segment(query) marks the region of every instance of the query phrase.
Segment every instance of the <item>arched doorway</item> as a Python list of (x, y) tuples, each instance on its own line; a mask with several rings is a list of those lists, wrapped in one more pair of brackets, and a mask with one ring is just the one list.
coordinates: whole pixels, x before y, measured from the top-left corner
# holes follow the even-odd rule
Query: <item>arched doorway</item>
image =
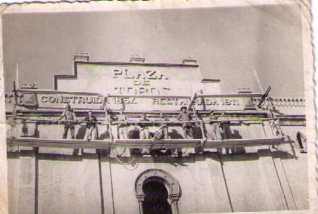
[(181, 190), (178, 181), (165, 171), (157, 169), (150, 169), (140, 174), (136, 180), (135, 187), (136, 196), (139, 204), (140, 214), (179, 214), (178, 203), (179, 199), (181, 196)]
[(171, 206), (168, 201), (168, 192), (165, 186), (163, 181), (160, 181), (160, 179), (151, 179), (151, 178), (144, 182), (143, 187), (143, 191), (145, 195), (144, 201), (142, 202), (143, 210), (143, 214), (172, 214)]

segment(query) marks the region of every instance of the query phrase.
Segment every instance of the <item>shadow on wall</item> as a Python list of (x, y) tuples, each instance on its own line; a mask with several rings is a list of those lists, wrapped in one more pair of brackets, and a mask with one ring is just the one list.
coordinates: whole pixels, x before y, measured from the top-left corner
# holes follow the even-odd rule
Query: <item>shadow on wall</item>
[[(232, 153), (237, 154), (246, 154), (246, 149), (243, 147), (235, 147), (233, 148), (232, 149)], [(243, 138), (240, 134), (238, 130), (233, 130), (232, 137), (232, 139), (243, 139)]]
[(193, 135), (194, 139), (202, 139), (203, 138), (202, 131), (200, 127), (194, 127), (193, 130)]
[(168, 132), (168, 138), (175, 139), (183, 139), (183, 137), (176, 129), (172, 129), (171, 132)]
[(106, 129), (104, 133), (101, 133), (101, 135), (99, 137), (100, 140), (109, 139), (110, 139), (110, 134)]
[(128, 139), (140, 139), (140, 132), (138, 128), (136, 127), (128, 132)]
[[(230, 124), (223, 124), (221, 125), (223, 132), (222, 130), (222, 134), (221, 132), (222, 139), (243, 139), (243, 138), (239, 132), (238, 130), (233, 130), (233, 133)], [(226, 154), (231, 154), (229, 153), (236, 154), (246, 154), (246, 151), (244, 147), (236, 147), (232, 148), (227, 148), (226, 150)]]
[(24, 137), (33, 137), (38, 138), (40, 137), (39, 124), (37, 123), (31, 123), (31, 125), (28, 124), (24, 122), (22, 122), (22, 131), (21, 129), (22, 133), (21, 136)]
[(86, 125), (81, 125), (80, 128), (79, 128), (77, 133), (76, 134), (76, 139), (84, 139), (86, 132)]

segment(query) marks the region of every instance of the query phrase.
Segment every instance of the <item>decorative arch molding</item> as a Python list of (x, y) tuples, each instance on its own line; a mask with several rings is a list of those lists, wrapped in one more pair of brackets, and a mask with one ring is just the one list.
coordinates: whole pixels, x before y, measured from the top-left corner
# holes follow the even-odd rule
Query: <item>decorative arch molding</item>
[(143, 208), (142, 204), (145, 198), (145, 194), (143, 191), (143, 185), (151, 181), (156, 181), (161, 183), (164, 184), (168, 192), (168, 202), (170, 203), (172, 211), (173, 214), (178, 214), (179, 212), (178, 206), (178, 202), (181, 196), (181, 189), (178, 181), (171, 175), (163, 170), (159, 169), (148, 169), (139, 175), (136, 180), (135, 185), (135, 192), (139, 205), (140, 214), (143, 214)]

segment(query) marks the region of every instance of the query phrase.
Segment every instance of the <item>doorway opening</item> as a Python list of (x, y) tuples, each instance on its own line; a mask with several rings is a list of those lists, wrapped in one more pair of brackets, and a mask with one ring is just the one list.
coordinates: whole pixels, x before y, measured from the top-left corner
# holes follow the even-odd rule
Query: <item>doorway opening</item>
[(135, 184), (135, 192), (139, 207), (140, 214), (179, 214), (178, 202), (181, 196), (181, 189), (178, 181), (171, 175), (163, 170), (159, 169), (148, 169), (140, 174), (137, 178)]
[(144, 214), (172, 214), (172, 211), (171, 206), (168, 201), (168, 192), (165, 186), (163, 181), (160, 181), (156, 179), (157, 180), (151, 180), (147, 182), (144, 183), (143, 187), (143, 191), (145, 195), (145, 197), (143, 203), (143, 208)]

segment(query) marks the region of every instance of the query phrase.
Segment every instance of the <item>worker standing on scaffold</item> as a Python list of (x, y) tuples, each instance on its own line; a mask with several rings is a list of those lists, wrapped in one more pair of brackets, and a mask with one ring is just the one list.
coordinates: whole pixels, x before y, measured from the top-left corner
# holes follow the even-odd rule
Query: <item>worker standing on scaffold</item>
[(70, 130), (72, 140), (73, 139), (75, 139), (75, 123), (76, 117), (74, 112), (70, 105), (71, 104), (67, 104), (65, 109), (62, 114), (59, 118), (59, 120), (64, 118), (66, 121), (64, 127), (63, 139), (65, 139), (67, 138), (68, 130)]
[(168, 128), (166, 124), (162, 124), (156, 131), (154, 134), (153, 138), (153, 142), (150, 149), (144, 149), (146, 152), (143, 153), (149, 153), (153, 156), (158, 156), (165, 153), (162, 152), (163, 149), (153, 149), (156, 143), (166, 138), (167, 138), (167, 128)]
[[(117, 138), (120, 139), (128, 139), (128, 134), (127, 125), (124, 123), (119, 123), (117, 126)], [(120, 122), (127, 122), (127, 118), (126, 115), (123, 114), (123, 109), (120, 109), (119, 116), (118, 114), (117, 120)]]
[(91, 110), (90, 112), (89, 110), (88, 115), (84, 120), (85, 123), (86, 121), (86, 131), (84, 139), (90, 141), (90, 140), (94, 140), (98, 138), (97, 120), (97, 119), (93, 114)]
[(220, 127), (220, 123), (216, 120), (218, 119), (216, 115), (215, 114), (214, 110), (211, 110), (210, 114), (209, 115), (210, 122), (212, 130), (211, 129), (211, 134), (212, 140), (222, 140)]
[(141, 123), (139, 125), (140, 129), (140, 139), (149, 139), (150, 137), (149, 129), (147, 124), (146, 123), (142, 123), (142, 122), (148, 122), (151, 121), (147, 118), (146, 114), (143, 114), (141, 117), (140, 121)]
[(183, 121), (185, 121), (182, 124), (183, 131), (183, 135), (184, 139), (193, 138), (193, 125), (190, 121), (192, 120), (192, 118), (190, 114), (187, 109), (187, 107), (183, 106), (182, 108), (181, 106), (181, 111), (178, 117), (178, 120)]

